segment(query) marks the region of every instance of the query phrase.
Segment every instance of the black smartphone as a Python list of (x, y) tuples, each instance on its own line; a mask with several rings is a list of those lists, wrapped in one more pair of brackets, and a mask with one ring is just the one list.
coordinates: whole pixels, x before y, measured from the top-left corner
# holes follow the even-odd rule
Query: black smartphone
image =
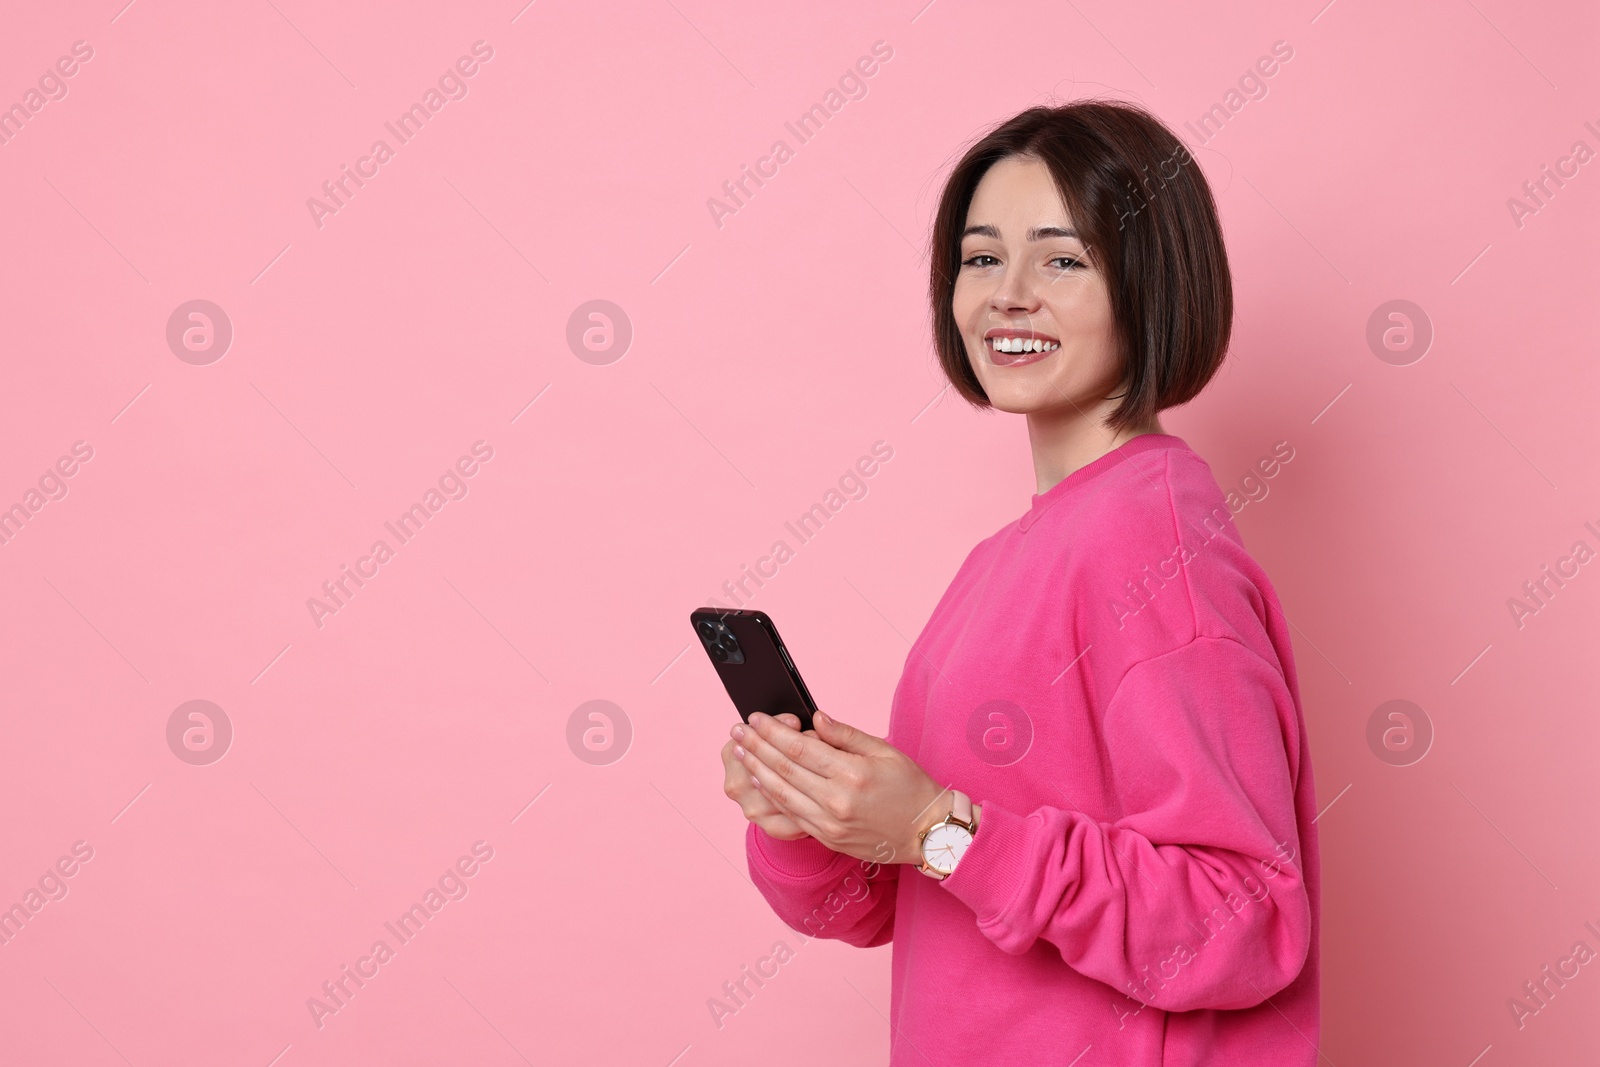
[(763, 611), (705, 608), (693, 610), (690, 619), (696, 633), (742, 719), (747, 722), (752, 714), (759, 711), (774, 716), (788, 712), (798, 716), (801, 731), (813, 729), (812, 714), (817, 707), (771, 620)]

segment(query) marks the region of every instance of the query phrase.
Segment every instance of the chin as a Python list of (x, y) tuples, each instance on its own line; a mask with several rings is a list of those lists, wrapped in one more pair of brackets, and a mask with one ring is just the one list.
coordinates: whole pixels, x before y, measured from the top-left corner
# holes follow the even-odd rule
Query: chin
[(1025, 397), (1009, 396), (995, 397), (991, 396), (990, 409), (1011, 414), (1028, 415), (1046, 411), (1057, 405), (1049, 403), (1038, 397), (1030, 396)]
[(998, 392), (989, 392), (990, 407), (994, 410), (1014, 414), (1026, 414), (1039, 408), (1036, 398), (1017, 396), (1008, 391)]
[(1061, 401), (1061, 395), (1052, 388), (1047, 380), (1029, 383), (1014, 380), (982, 384), (993, 409), (1016, 414), (1026, 414), (1046, 409)]

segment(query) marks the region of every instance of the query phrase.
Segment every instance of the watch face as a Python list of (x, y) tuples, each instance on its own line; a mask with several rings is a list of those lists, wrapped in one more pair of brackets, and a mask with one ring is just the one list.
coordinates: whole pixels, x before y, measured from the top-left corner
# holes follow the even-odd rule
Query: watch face
[(926, 836), (923, 843), (923, 855), (929, 866), (942, 874), (950, 874), (974, 838), (964, 827), (946, 823), (934, 827)]

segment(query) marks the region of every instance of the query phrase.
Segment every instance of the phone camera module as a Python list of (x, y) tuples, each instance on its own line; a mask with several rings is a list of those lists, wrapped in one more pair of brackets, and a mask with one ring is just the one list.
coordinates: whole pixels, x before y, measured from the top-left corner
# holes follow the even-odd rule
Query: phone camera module
[(718, 663), (740, 664), (746, 661), (733, 630), (721, 619), (702, 618), (695, 623), (695, 630), (711, 658)]

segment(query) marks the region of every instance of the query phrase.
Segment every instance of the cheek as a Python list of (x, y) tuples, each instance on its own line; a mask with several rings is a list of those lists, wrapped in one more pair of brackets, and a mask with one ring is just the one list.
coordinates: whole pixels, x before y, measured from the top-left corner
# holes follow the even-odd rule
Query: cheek
[(990, 377), (990, 369), (983, 360), (973, 353), (970, 345), (965, 345), (966, 361), (984, 391), (992, 396), (993, 383)]
[(976, 309), (982, 302), (982, 297), (971, 285), (958, 280), (953, 290), (951, 304), (952, 315), (959, 329), (965, 334), (972, 326), (972, 319)]
[(1058, 328), (1064, 349), (1074, 352), (1080, 360), (1091, 359), (1095, 362), (1115, 363), (1115, 321), (1103, 290), (1080, 281), (1073, 289), (1058, 294), (1050, 302), (1049, 311)]
[(974, 320), (985, 299), (968, 288), (964, 291), (958, 284), (951, 302), (952, 316), (960, 336), (962, 348), (975, 372), (981, 375), (983, 360), (980, 353), (975, 351), (971, 336), (981, 325)]
[(1046, 300), (1047, 309), (1059, 326), (1078, 335), (1094, 333), (1108, 326), (1112, 320), (1109, 297), (1103, 285), (1087, 277), (1077, 276), (1062, 279), (1051, 287)]

